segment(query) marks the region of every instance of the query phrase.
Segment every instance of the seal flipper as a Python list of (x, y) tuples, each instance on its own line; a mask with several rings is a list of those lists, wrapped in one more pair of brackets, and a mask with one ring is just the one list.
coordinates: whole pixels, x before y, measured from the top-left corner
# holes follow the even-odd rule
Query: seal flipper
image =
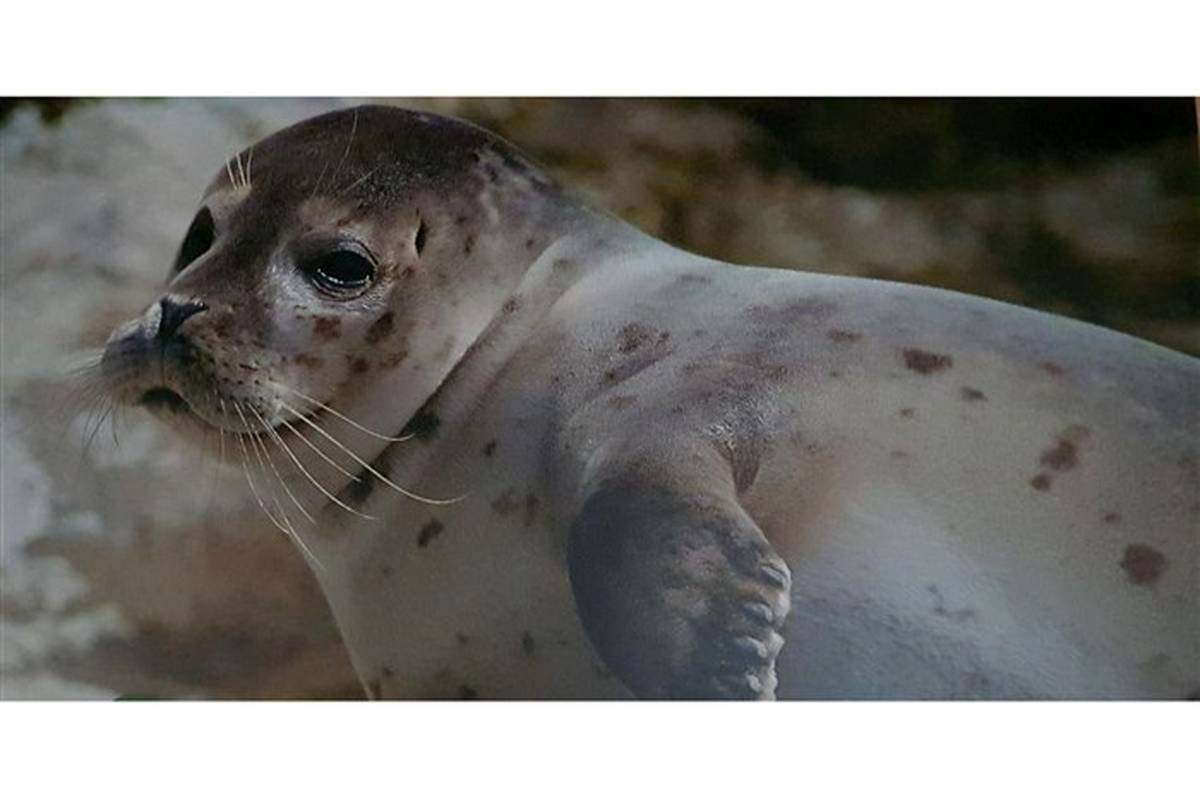
[(593, 645), (606, 664), (637, 697), (695, 699), (773, 699), (776, 685), (775, 660), (784, 642), (780, 632), (789, 607), (791, 574), (755, 523), (734, 500), (705, 493), (687, 493), (625, 481), (609, 481), (592, 494), (571, 526), (568, 548), (570, 578), (579, 613)]

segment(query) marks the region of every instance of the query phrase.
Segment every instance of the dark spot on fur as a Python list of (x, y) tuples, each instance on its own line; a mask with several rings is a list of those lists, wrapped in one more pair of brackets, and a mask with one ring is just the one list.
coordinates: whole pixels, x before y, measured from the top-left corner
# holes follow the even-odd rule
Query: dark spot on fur
[(898, 414), (903, 417), (908, 418), (913, 417), (915, 412), (913, 408), (909, 407), (899, 409)]
[(899, 460), (904, 460), (910, 458), (910, 454), (903, 450), (893, 450), (888, 454), (892, 459)]
[(1136, 585), (1151, 585), (1158, 581), (1167, 566), (1167, 559), (1162, 553), (1145, 544), (1130, 544), (1125, 549), (1120, 565), (1129, 580)]
[(324, 364), (321, 358), (304, 353), (295, 356), (294, 360), (296, 364), (306, 369), (313, 370), (319, 369)]
[(840, 343), (852, 343), (862, 338), (861, 334), (849, 331), (838, 329), (832, 329), (828, 332), (828, 336), (832, 341)]
[(510, 314), (516, 311), (520, 306), (520, 300), (516, 297), (511, 297), (506, 300), (502, 307), (503, 313)]
[(456, 632), (455, 635), (456, 640), (460, 645), (464, 645), (470, 642), (471, 638), (470, 636), (462, 632)]
[(708, 275), (685, 273), (679, 277), (679, 282), (684, 283), (709, 284), (712, 282), (712, 278)]
[(415, 414), (402, 431), (401, 435), (411, 435), (420, 440), (430, 440), (435, 436), (440, 424), (440, 418), (431, 411), (422, 410)]
[(462, 684), (459, 689), (459, 698), (463, 700), (474, 700), (479, 698), (478, 690), (466, 684)]
[(388, 577), (392, 575), (393, 571), (392, 567), (388, 566), (389, 565), (384, 565), (381, 569), (381, 573), (383, 576)]
[(1120, 513), (1114, 511), (1106, 513), (1102, 518), (1104, 523), (1109, 524), (1117, 524), (1123, 519)]
[(1048, 491), (1051, 485), (1051, 478), (1048, 474), (1040, 473), (1031, 479), (1030, 484), (1033, 488), (1039, 491)]
[(381, 671), (382, 677), (385, 679), (391, 679), (394, 675), (394, 671), (386, 664), (382, 666)]
[(955, 610), (951, 610), (946, 607), (942, 594), (936, 585), (930, 584), (926, 589), (932, 594), (935, 603), (933, 609), (936, 615), (950, 619), (954, 621), (964, 621), (976, 617), (976, 610), (971, 608), (966, 608)]
[(404, 361), (408, 357), (408, 352), (405, 348), (391, 353), (380, 362), (381, 366), (388, 369), (394, 368)]
[(758, 322), (775, 325), (791, 326), (802, 321), (808, 317), (828, 315), (837, 309), (836, 305), (824, 299), (813, 297), (803, 297), (794, 299), (780, 305), (755, 304), (746, 307), (743, 312)]
[(650, 339), (650, 332), (644, 327), (636, 323), (632, 323), (622, 328), (619, 335), (619, 343), (618, 350), (623, 354), (628, 354), (633, 352)]
[(313, 329), (314, 335), (321, 339), (332, 340), (338, 338), (340, 334), (340, 319), (336, 317), (318, 317), (314, 320)]
[(440, 534), (444, 529), (444, 524), (436, 518), (430, 520), (419, 532), (417, 540), (417, 544), (419, 548), (423, 548), (427, 547), (431, 540)]
[(409, 279), (413, 277), (416, 271), (413, 266), (406, 266), (401, 272), (401, 277), (405, 279)]
[(1068, 471), (1078, 466), (1078, 452), (1077, 443), (1087, 438), (1089, 434), (1088, 428), (1082, 426), (1072, 425), (1058, 439), (1054, 447), (1043, 452), (1040, 457), (1040, 464), (1054, 471)]
[(967, 386), (963, 386), (961, 390), (961, 396), (964, 401), (973, 402), (987, 401), (987, 397), (981, 390)]
[(491, 457), (495, 452), (498, 445), (497, 440), (493, 439), (486, 443), (482, 450), (482, 454), (487, 457)]
[(1060, 376), (1064, 374), (1065, 370), (1056, 363), (1048, 361), (1043, 361), (1038, 364), (1038, 367), (1049, 374), (1056, 376)]
[(536, 520), (539, 505), (539, 501), (533, 493), (528, 493), (525, 500), (524, 527), (531, 527)]
[(782, 381), (788, 374), (788, 368), (783, 365), (764, 365), (762, 368), (763, 375), (768, 379), (774, 381)]
[(637, 395), (618, 395), (609, 399), (607, 404), (611, 407), (618, 410), (626, 408), (633, 404), (637, 401)]
[(414, 240), (414, 247), (418, 256), (422, 254), (425, 246), (428, 230), (423, 218), (419, 223)]
[(369, 370), (369, 362), (365, 359), (360, 357), (352, 359), (350, 366), (351, 372), (355, 374), (362, 374)]
[(532, 635), (528, 630), (522, 633), (521, 642), (522, 649), (526, 656), (532, 657), (535, 652), (535, 641)]
[(611, 370), (606, 370), (603, 376), (606, 382), (616, 382), (618, 377), (616, 370), (609, 369)]
[(909, 347), (902, 352), (906, 367), (911, 370), (923, 375), (927, 375), (951, 368), (953, 364), (952, 356), (935, 353)]
[(213, 325), (212, 329), (215, 335), (220, 338), (229, 338), (232, 332), (233, 322), (233, 318), (232, 314), (222, 315)]
[(506, 516), (518, 507), (515, 490), (510, 488), (506, 490), (495, 499), (491, 504), (491, 506), (495, 512), (502, 516)]
[(525, 248), (530, 250), (534, 246), (535, 240), (532, 238), (528, 238), (525, 242)]
[(475, 245), (475, 239), (474, 235), (469, 235), (464, 239), (463, 250), (464, 254), (469, 255), (473, 252)]
[[(361, 508), (365, 504), (381, 481), (365, 467), (357, 473), (354, 481), (350, 482), (337, 496), (352, 506)], [(384, 448), (380, 453), (371, 463), (371, 467), (381, 474), (387, 474), (391, 468), (391, 460), (393, 452), (392, 448)]]
[(1056, 447), (1043, 453), (1040, 459), (1040, 463), (1056, 471), (1065, 471), (1076, 467), (1078, 463), (1076, 446), (1070, 442), (1060, 440)]
[(374, 321), (368, 329), (365, 338), (366, 342), (370, 344), (375, 344), (388, 336), (393, 332), (395, 325), (395, 316), (393, 311), (387, 311)]
[(552, 267), (556, 269), (569, 269), (577, 266), (577, 262), (573, 259), (567, 258), (557, 258), (552, 262)]

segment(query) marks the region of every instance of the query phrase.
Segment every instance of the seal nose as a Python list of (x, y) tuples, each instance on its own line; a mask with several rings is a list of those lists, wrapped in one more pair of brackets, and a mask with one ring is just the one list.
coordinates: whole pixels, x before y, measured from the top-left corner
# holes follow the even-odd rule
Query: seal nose
[(172, 337), (187, 319), (201, 312), (207, 310), (208, 306), (198, 301), (192, 301), (178, 302), (165, 296), (160, 302), (161, 315), (155, 339), (164, 341)]

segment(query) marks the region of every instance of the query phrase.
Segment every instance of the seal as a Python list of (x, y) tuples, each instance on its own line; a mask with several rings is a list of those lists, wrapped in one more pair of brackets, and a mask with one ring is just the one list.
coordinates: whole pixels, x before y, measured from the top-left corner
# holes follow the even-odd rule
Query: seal
[(1182, 698), (1200, 689), (1199, 362), (1182, 354), (1083, 323), (961, 294), (888, 282), (729, 265), (672, 248), (577, 199), (509, 143), (468, 123), (394, 108), (364, 107), (317, 116), (273, 135), (231, 158), (206, 190), (162, 297), (109, 338), (102, 369), (113, 398), (144, 407), (210, 451), (233, 452), (264, 511), (302, 547), (329, 601), (364, 687), (370, 697), (925, 698)]

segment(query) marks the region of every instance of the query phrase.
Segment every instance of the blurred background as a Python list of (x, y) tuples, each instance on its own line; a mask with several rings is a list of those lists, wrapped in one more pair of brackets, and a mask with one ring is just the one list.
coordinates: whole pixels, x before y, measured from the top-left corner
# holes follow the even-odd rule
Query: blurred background
[[(253, 505), (238, 473), (226, 473), (185, 448), (148, 417), (128, 414), (104, 423), (86, 448), (95, 419), (73, 406), (63, 376), (81, 351), (101, 344), (115, 324), (141, 311), (156, 296), (204, 186), (231, 153), (294, 121), (363, 100), (176, 99), (8, 100), (0, 101), (0, 693), (2, 699), (140, 696), (238, 698), (356, 698), (362, 696), (323, 600), (299, 556)], [(924, 283), (1009, 301), (1097, 323), (1195, 355), (1200, 353), (1200, 173), (1195, 104), (1192, 99), (983, 100), (755, 99), (687, 100), (490, 98), (382, 101), (465, 117), (508, 137), (589, 199), (672, 244), (727, 261)]]

